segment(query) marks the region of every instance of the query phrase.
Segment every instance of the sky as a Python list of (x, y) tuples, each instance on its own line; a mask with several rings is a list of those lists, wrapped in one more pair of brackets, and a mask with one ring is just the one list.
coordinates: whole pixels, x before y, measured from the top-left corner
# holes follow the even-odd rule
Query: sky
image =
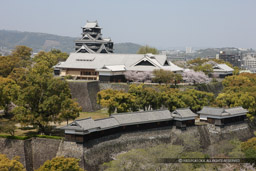
[(180, 47), (223, 47), (256, 48), (256, 0), (21, 0), (0, 0), (0, 29), (47, 33), (73, 37), (81, 37), (81, 27), (84, 26), (87, 20), (92, 21), (97, 20), (102, 29), (103, 37), (110, 37), (115, 43), (128, 42), (137, 43), (143, 45), (149, 45), (161, 49), (170, 49)]

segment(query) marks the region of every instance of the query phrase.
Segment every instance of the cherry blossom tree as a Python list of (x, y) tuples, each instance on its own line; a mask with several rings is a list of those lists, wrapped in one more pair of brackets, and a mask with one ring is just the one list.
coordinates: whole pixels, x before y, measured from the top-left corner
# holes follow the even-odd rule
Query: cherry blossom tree
[(196, 84), (208, 83), (212, 80), (203, 72), (202, 71), (196, 72), (193, 70), (185, 70), (182, 75), (183, 76), (183, 80), (187, 83), (195, 84), (198, 83)]
[(126, 79), (129, 81), (136, 82), (140, 82), (151, 81), (152, 75), (152, 73), (148, 71), (126, 71), (124, 74)]

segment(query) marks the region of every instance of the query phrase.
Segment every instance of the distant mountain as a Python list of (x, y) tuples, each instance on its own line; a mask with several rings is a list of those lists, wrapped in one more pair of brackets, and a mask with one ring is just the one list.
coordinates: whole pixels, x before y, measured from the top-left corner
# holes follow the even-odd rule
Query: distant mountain
[(117, 53), (124, 53), (133, 54), (137, 53), (137, 52), (141, 46), (142, 45), (131, 43), (117, 43), (115, 44), (114, 45), (114, 52)]
[(48, 51), (54, 48), (65, 52), (69, 52), (73, 51), (74, 47), (74, 41), (76, 38), (61, 36), (43, 33), (26, 32), (14, 31), (4, 30), (0, 30), (0, 47), (9, 49), (13, 49), (15, 46), (20, 45), (24, 45), (29, 47), (33, 49), (34, 52), (38, 52), (42, 50), (47, 51)]
[[(34, 53), (38, 52), (42, 50), (46, 51), (50, 51), (52, 49), (58, 49), (64, 52), (71, 53), (69, 52), (74, 52), (74, 40), (79, 39), (77, 38), (64, 36), (60, 36), (56, 35), (43, 33), (27, 32), (14, 31), (6, 30), (0, 30), (0, 53), (5, 54), (9, 53), (15, 46), (20, 45), (24, 45), (29, 47), (32, 48)], [(118, 43), (114, 44), (115, 53), (136, 53), (141, 46), (141, 45), (136, 44), (132, 43)]]

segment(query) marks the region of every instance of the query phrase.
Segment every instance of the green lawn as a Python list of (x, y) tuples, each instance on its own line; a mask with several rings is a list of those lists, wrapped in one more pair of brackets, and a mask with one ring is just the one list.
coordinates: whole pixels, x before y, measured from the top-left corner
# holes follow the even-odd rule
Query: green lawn
[(80, 116), (77, 118), (75, 119), (81, 119), (91, 117), (93, 119), (98, 119), (110, 117), (109, 116), (108, 112), (107, 114), (107, 109), (103, 109), (93, 112), (80, 112)]

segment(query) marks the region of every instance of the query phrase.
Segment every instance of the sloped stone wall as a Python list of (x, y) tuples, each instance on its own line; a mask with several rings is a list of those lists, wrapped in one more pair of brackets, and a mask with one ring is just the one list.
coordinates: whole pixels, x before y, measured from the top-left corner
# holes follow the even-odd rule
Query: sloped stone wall
[(19, 156), (20, 158), (20, 160), (19, 160), (24, 166), (24, 167), (28, 169), (27, 167), (26, 156), (25, 158), (26, 154), (24, 149), (26, 141), (20, 140), (16, 140), (10, 139), (0, 138), (0, 153), (2, 154), (6, 154), (9, 159), (11, 159), (16, 156)]
[(73, 99), (76, 99), (79, 104), (82, 108), (82, 111), (85, 112), (89, 112), (94, 111), (100, 109), (100, 107), (97, 103), (97, 94), (100, 90), (99, 86), (99, 82), (97, 81), (85, 82), (87, 81), (72, 81), (68, 83), (71, 90), (71, 94)]
[(45, 161), (50, 160), (55, 157), (57, 156), (57, 152), (60, 144), (60, 140), (53, 139), (37, 138), (33, 138), (31, 142), (32, 152), (33, 169), (36, 169), (40, 167)]
[(84, 157), (83, 148), (83, 144), (78, 144), (74, 142), (71, 142), (62, 140), (59, 145), (58, 150), (56, 156), (62, 156), (75, 158), (80, 159), (80, 163), (79, 163), (81, 168), (84, 168)]
[(8, 158), (12, 159), (13, 157), (17, 156), (21, 157), (19, 161), (23, 164), (27, 171), (32, 171), (35, 169), (39, 168), (46, 160), (50, 160), (55, 157), (59, 146), (60, 140), (50, 139), (37, 138), (33, 138), (28, 140), (19, 140), (0, 138), (0, 153), (2, 154), (6, 154)]
[(100, 90), (111, 89), (117, 90), (121, 91), (119, 90), (126, 92), (128, 92), (129, 88), (129, 84), (125, 83), (101, 83), (103, 82), (99, 83), (100, 89)]

